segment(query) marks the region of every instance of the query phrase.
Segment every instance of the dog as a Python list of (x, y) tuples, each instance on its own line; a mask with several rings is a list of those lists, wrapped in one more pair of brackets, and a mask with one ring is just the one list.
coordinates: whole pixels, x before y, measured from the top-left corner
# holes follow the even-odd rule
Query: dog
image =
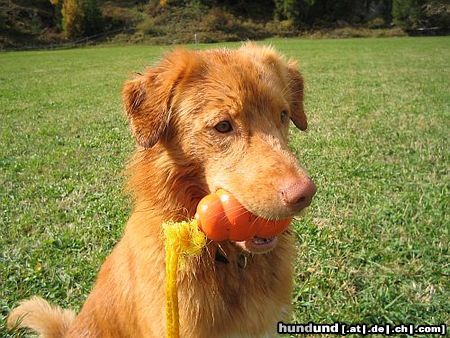
[[(191, 219), (201, 198), (221, 188), (233, 194), (244, 207), (256, 215), (269, 220), (292, 217), (310, 205), (317, 188), (287, 146), (290, 120), (301, 130), (307, 130), (307, 120), (303, 105), (303, 80), (295, 61), (287, 59), (271, 48), (247, 43), (236, 49), (217, 49), (202, 51), (176, 49), (170, 52), (154, 67), (126, 82), (123, 89), (124, 109), (136, 142), (136, 150), (128, 166), (128, 189), (134, 196), (134, 209), (120, 240), (102, 266), (93, 289), (79, 314), (56, 307), (37, 297), (24, 301), (9, 314), (8, 327), (27, 327), (48, 338), (65, 337), (165, 337), (165, 258), (161, 224), (167, 220), (178, 221)], [(200, 257), (188, 261), (177, 277), (181, 337), (275, 337), (277, 321), (290, 319), (295, 247), (293, 229), (289, 229), (273, 239), (254, 238), (243, 242), (208, 242)]]

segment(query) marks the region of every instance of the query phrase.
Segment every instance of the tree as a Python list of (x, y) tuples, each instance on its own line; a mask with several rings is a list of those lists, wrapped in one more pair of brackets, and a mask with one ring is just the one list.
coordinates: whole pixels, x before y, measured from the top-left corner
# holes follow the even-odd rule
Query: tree
[(296, 21), (298, 20), (299, 14), (298, 7), (299, 9), (299, 2), (302, 0), (275, 0), (275, 18), (279, 20), (285, 19), (289, 20)]
[(297, 24), (304, 22), (308, 15), (310, 8), (315, 4), (316, 0), (274, 0), (275, 4), (275, 19), (279, 20), (283, 20), (285, 19), (290, 20)]
[(418, 25), (420, 18), (420, 7), (419, 0), (393, 0), (392, 13), (393, 20), (395, 24), (404, 28), (414, 28)]
[(84, 18), (84, 22), (83, 26), (85, 35), (92, 35), (97, 33), (101, 31), (103, 26), (103, 21), (102, 16), (97, 3), (97, 0), (85, 0), (83, 6)]
[(70, 39), (79, 37), (83, 35), (84, 31), (84, 16), (82, 3), (78, 0), (64, 0), (62, 8), (62, 23), (64, 33), (66, 37)]
[(63, 29), (62, 28), (62, 5), (63, 1), (61, 0), (50, 0), (50, 3), (54, 6), (53, 8), (54, 14), (53, 18), (54, 24), (57, 28), (59, 30)]

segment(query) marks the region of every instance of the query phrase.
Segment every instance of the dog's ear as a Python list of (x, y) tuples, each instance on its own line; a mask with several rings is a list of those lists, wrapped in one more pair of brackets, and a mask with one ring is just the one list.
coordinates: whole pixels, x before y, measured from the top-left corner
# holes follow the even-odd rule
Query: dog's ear
[(179, 84), (187, 72), (189, 62), (192, 58), (188, 51), (182, 50), (178, 50), (171, 53), (157, 66), (146, 71), (145, 74), (137, 76), (135, 79), (125, 82), (122, 92), (125, 112), (128, 118), (132, 132), (138, 144), (146, 148), (154, 146), (163, 135), (169, 123), (172, 105), (172, 99), (175, 94), (176, 88)]
[(151, 85), (146, 77), (142, 75), (137, 77), (136, 79), (125, 82), (122, 92), (125, 112), (129, 120), (131, 130), (136, 139), (137, 143), (142, 146), (148, 148), (152, 147), (158, 140), (162, 134), (165, 127), (164, 116), (166, 112), (163, 105), (156, 105), (153, 107), (148, 107), (147, 103), (148, 99), (149, 91), (152, 91)]
[(297, 128), (301, 130), (307, 130), (307, 118), (304, 111), (303, 98), (303, 88), (304, 90), (303, 78), (298, 69), (298, 65), (296, 61), (291, 59), (287, 60), (279, 54), (270, 46), (262, 46), (262, 47), (250, 42), (243, 45), (240, 50), (255, 59), (260, 60), (267, 66), (274, 71), (277, 76), (285, 81), (287, 81), (290, 94), (290, 100), (291, 119)]
[(303, 94), (304, 87), (303, 78), (298, 69), (297, 63), (294, 61), (288, 61), (288, 68), (289, 86), (291, 94), (291, 119), (297, 128), (303, 131), (307, 129), (307, 118), (305, 112), (304, 113)]

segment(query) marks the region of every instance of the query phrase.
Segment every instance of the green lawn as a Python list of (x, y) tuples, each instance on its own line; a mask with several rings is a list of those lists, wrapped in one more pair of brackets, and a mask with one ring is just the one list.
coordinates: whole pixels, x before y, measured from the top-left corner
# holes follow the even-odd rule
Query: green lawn
[[(450, 76), (450, 37), (428, 38), (355, 39), (343, 40), (272, 40), (273, 45), (287, 55), (299, 59), (306, 81), (306, 109), (309, 114), (310, 128), (307, 134), (292, 130), (292, 147), (317, 184), (318, 192), (307, 217), (295, 223), (299, 251), (293, 299), (295, 322), (313, 322), (450, 324), (449, 184)], [(0, 223), (0, 305), (3, 318), (19, 300), (36, 294), (60, 305), (78, 310), (88, 294), (100, 265), (120, 236), (130, 211), (130, 203), (122, 193), (124, 163), (132, 150), (133, 143), (121, 110), (120, 87), (126, 78), (152, 64), (168, 48), (149, 46), (129, 46), (50, 51), (0, 53)], [(0, 318), (0, 336), (7, 337), (4, 320)]]

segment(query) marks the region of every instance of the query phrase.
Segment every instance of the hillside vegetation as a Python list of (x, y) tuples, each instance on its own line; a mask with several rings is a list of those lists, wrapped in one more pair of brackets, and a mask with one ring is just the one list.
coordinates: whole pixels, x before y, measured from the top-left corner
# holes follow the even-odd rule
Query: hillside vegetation
[(445, 0), (265, 0), (258, 1), (242, 0), (110, 0), (10, 0), (0, 2), (0, 48), (8, 48), (68, 43), (93, 43), (109, 41), (133, 43), (142, 42), (168, 44), (181, 43), (231, 41), (266, 38), (271, 36), (288, 37), (305, 35), (315, 37), (395, 36), (420, 33), (433, 34), (447, 33), (450, 25), (450, 3)]

